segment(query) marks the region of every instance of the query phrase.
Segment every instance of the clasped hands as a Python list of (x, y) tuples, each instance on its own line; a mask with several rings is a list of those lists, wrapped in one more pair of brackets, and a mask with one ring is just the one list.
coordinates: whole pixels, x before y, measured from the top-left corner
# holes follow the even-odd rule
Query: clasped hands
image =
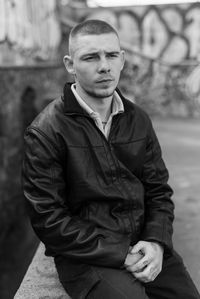
[(163, 247), (159, 244), (155, 242), (143, 241), (139, 241), (135, 246), (131, 247), (130, 246), (129, 252), (126, 257), (124, 265), (127, 270), (132, 273), (133, 276), (142, 282), (146, 283), (154, 280), (162, 270), (163, 254)]

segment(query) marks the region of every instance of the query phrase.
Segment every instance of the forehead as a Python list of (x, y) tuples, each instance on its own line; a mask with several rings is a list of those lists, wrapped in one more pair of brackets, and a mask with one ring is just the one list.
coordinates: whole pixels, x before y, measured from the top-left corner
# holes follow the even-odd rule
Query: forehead
[(116, 34), (112, 33), (105, 33), (107, 34), (93, 35), (77, 35), (71, 42), (71, 50), (72, 50), (74, 54), (81, 55), (93, 52), (97, 52), (106, 51), (104, 52), (120, 51), (120, 45), (119, 40)]

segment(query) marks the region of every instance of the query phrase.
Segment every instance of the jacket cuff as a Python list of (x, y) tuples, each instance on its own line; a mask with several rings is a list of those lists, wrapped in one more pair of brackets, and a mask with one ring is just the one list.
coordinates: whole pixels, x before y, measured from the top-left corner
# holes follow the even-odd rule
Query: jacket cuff
[(141, 240), (145, 241), (154, 242), (160, 243), (163, 247), (164, 249), (164, 253), (168, 254), (172, 255), (171, 254), (173, 250), (172, 237), (172, 233), (171, 231), (160, 228), (160, 230), (156, 225), (156, 227), (153, 225), (148, 225), (148, 229), (147, 227), (143, 232), (141, 236)]

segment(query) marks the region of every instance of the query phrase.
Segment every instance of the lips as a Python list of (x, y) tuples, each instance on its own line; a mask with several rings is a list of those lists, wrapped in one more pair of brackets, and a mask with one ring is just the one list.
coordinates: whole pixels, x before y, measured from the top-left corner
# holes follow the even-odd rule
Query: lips
[(97, 80), (96, 83), (105, 83), (114, 81), (114, 79), (112, 78), (102, 78), (104, 79)]

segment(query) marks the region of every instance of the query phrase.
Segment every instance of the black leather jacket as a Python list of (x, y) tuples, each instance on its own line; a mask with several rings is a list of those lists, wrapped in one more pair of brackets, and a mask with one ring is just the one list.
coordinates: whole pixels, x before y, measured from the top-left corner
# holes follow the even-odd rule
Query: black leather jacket
[(25, 154), (23, 166), (23, 188), (32, 224), (37, 235), (46, 244), (46, 254), (54, 256), (60, 255), (86, 264), (116, 267), (122, 267), (130, 245), (140, 240), (148, 240), (160, 242), (167, 249), (172, 248), (171, 238), (174, 206), (171, 200), (172, 191), (167, 183), (168, 173), (161, 156), (161, 150), (150, 120), (146, 113), (136, 105), (127, 100), (120, 94), (124, 105), (125, 112), (114, 116), (108, 141), (96, 126), (94, 122), (80, 106), (74, 97), (68, 84), (64, 89), (64, 96), (53, 101), (45, 108), (27, 129), (25, 135)]

